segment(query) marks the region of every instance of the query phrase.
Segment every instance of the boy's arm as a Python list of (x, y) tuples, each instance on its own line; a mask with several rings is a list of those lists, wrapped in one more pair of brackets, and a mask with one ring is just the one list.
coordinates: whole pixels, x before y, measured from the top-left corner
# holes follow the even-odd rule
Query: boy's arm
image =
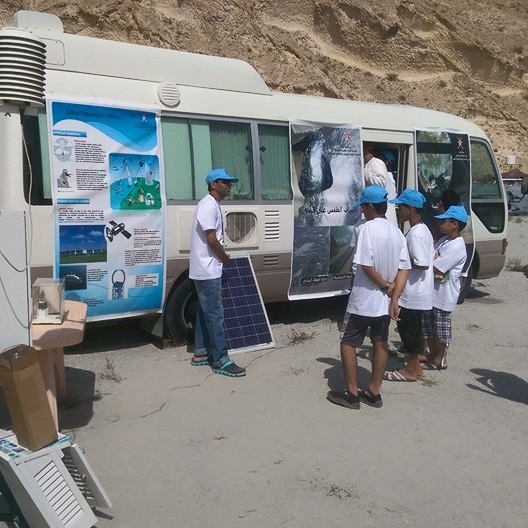
[(385, 280), (378, 272), (373, 266), (361, 265), (362, 268), (368, 278), (373, 282), (382, 290), (387, 292), (393, 283)]
[(399, 299), (404, 289), (408, 279), (409, 269), (399, 269), (397, 273), (390, 292), (391, 297), (394, 298)]
[(408, 250), (412, 269), (421, 270), (426, 270), (430, 268), (428, 263), (430, 258), (429, 252), (430, 250), (426, 239), (418, 236), (409, 236), (407, 239)]
[(400, 310), (398, 302), (400, 296), (404, 289), (408, 279), (409, 269), (399, 269), (396, 276), (391, 288), (390, 287), (388, 293), (391, 298), (389, 309), (389, 314), (391, 318), (395, 321), (399, 321), (399, 310)]
[(433, 267), (434, 279), (439, 280), (441, 280), (446, 276), (447, 272), (447, 271), (444, 273), (434, 266)]
[[(460, 237), (451, 241), (442, 247), (440, 254), (434, 260), (433, 265), (435, 278), (443, 278), (450, 270), (466, 260), (467, 256), (465, 245), (462, 238)], [(455, 242), (460, 241), (462, 242)]]

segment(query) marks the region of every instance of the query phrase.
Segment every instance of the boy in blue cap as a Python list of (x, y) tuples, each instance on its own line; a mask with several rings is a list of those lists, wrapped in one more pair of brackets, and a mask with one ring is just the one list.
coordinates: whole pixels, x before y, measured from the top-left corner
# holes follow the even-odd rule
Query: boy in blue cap
[(222, 214), (219, 203), (230, 194), (231, 185), (239, 181), (236, 177), (229, 175), (225, 168), (211, 170), (207, 175), (208, 194), (198, 202), (192, 224), (190, 256), (189, 278), (193, 280), (198, 296), (195, 330), (195, 352), (190, 364), (197, 366), (210, 365), (215, 373), (233, 377), (239, 377), (247, 375), (245, 369), (235, 364), (229, 357), (223, 326), (224, 320), (224, 313), (222, 301), (222, 278), (223, 264), (228, 262), (230, 257), (225, 251)]
[(435, 245), (435, 256), (433, 264), (434, 279), (433, 306), (432, 310), (424, 313), (423, 323), (424, 327), (424, 335), (427, 340), (429, 351), (428, 360), (422, 367), (427, 370), (443, 370), (447, 368), (443, 363), (445, 354), (452, 337), (452, 313), (456, 307), (461, 286), (460, 277), (467, 258), (467, 253), (465, 243), (460, 233), (466, 226), (468, 221), (468, 216), (464, 206), (450, 206), (444, 214), (436, 215), (435, 219), (440, 222), (439, 227), (443, 235)]
[(407, 282), (398, 302), (399, 306), (399, 318), (397, 322), (398, 330), (407, 354), (407, 363), (404, 368), (390, 372), (385, 372), (384, 379), (389, 381), (406, 382), (414, 382), (422, 376), (422, 367), (418, 357), (424, 350), (424, 341), (422, 329), (422, 321), (423, 313), (432, 309), (433, 303), (433, 270), (434, 244), (432, 234), (422, 220), (422, 209), (426, 201), (425, 197), (417, 190), (405, 189), (400, 196), (390, 202), (397, 204), (397, 211), (399, 219), (404, 222), (409, 222), (410, 228), (405, 235), (412, 268), (409, 273)]
[[(397, 318), (397, 305), (391, 305), (391, 297), (397, 299), (404, 288), (410, 264), (405, 238), (399, 229), (385, 218), (387, 207), (387, 193), (384, 187), (367, 185), (355, 207), (360, 205), (366, 221), (359, 233), (354, 261), (357, 267), (341, 331), (340, 346), (342, 366), (346, 384), (346, 390), (342, 392), (330, 390), (326, 398), (333, 403), (352, 409), (358, 409), (361, 402), (374, 407), (380, 407), (384, 404), (380, 392), (388, 356), (388, 337), (390, 318)], [(373, 346), (372, 375), (366, 391), (358, 391), (358, 370), (356, 348), (362, 344), (369, 328)]]

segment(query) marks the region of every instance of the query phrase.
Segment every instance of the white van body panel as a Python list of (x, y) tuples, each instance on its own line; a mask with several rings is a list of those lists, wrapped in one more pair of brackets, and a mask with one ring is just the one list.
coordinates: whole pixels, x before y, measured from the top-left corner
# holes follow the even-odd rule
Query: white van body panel
[[(414, 155), (414, 130), (435, 128), (462, 131), (489, 144), (489, 139), (477, 125), (455, 115), (404, 105), (390, 105), (272, 92), (254, 68), (241, 60), (216, 57), (68, 34), (60, 31), (62, 24), (38, 13), (25, 12), (15, 19), (19, 27), (26, 27), (29, 34), (38, 36), (46, 45), (46, 95), (122, 106), (155, 105), (162, 108), (162, 116), (218, 118), (287, 125), (293, 119), (336, 125), (349, 124), (362, 127), (363, 141), (406, 146), (407, 156), (404, 186), (416, 186)], [(248, 202), (224, 202), (223, 209), (226, 216), (231, 212), (252, 212), (256, 215), (258, 228), (255, 237), (239, 246), (232, 244), (228, 249), (262, 256), (264, 262), (289, 262), (293, 245), (293, 202)], [(18, 106), (5, 105), (0, 100), (0, 171), (3, 175), (0, 209), (29, 209), (23, 194), (22, 176), (24, 155)], [(183, 262), (174, 267), (178, 274), (185, 269), (189, 250), (189, 235), (186, 229), (194, 210), (194, 202), (167, 205), (167, 259), (179, 259)], [(51, 206), (32, 207), (32, 265), (36, 267), (52, 267), (54, 256)], [(487, 243), (489, 249), (506, 238), (506, 231), (491, 234), (474, 214), (474, 241)], [(171, 86), (175, 98), (166, 106), (160, 98), (160, 88), (164, 82)], [(178, 277), (170, 275), (167, 291)], [(36, 113), (36, 108), (25, 108), (27, 114)]]

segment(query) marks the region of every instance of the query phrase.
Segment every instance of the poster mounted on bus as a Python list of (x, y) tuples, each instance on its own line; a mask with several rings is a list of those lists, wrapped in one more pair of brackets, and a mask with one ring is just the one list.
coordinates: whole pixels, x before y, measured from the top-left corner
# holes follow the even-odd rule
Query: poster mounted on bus
[(353, 125), (335, 125), (292, 120), (290, 124), (290, 139), (292, 158), (292, 180), (294, 199), (294, 240), (292, 256), (292, 273), (288, 298), (294, 299), (335, 296), (346, 293), (350, 288), (353, 253), (353, 235), (354, 227), (361, 217), (361, 209), (354, 206), (364, 188), (361, 128)]
[(85, 302), (88, 306), (88, 320), (100, 320), (161, 311), (164, 298), (165, 278), (165, 201), (159, 111), (152, 107), (126, 108), (105, 104), (55, 98), (49, 98), (47, 104), (55, 236), (55, 276), (65, 280), (65, 298)]
[(416, 169), (418, 189), (427, 199), (421, 215), (432, 232), (435, 242), (441, 235), (434, 216), (444, 211), (437, 209), (445, 192), (456, 197), (460, 205), (464, 206), (468, 215), (468, 223), (461, 233), (465, 241), (468, 255), (464, 269), (465, 274), (471, 263), (475, 249), (470, 201), (471, 193), (471, 163), (469, 135), (464, 132), (441, 129), (415, 129)]

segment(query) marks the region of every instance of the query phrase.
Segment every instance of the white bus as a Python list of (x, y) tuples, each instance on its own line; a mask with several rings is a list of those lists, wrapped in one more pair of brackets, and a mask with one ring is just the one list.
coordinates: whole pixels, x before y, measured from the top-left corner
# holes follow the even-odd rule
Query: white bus
[[(507, 199), (492, 148), (484, 132), (472, 122), (450, 114), (402, 105), (386, 105), (272, 92), (257, 72), (243, 61), (130, 44), (64, 33), (61, 19), (49, 14), (24, 11), (15, 14), (13, 27), (0, 30), (0, 170), (1, 178), (0, 209), (32, 210), (31, 278), (53, 275), (55, 253), (46, 97), (80, 98), (84, 100), (113, 101), (123, 105), (147, 105), (160, 107), (166, 199), (166, 226), (165, 253), (167, 260), (166, 296), (162, 318), (166, 334), (180, 340), (192, 324), (193, 291), (187, 275), (190, 238), (190, 222), (197, 202), (206, 192), (204, 176), (210, 168), (224, 166), (240, 178), (240, 186), (223, 204), (227, 251), (250, 255), (265, 302), (287, 300), (291, 274), (294, 220), (289, 132), (292, 119), (337, 125), (351, 123), (361, 128), (363, 141), (394, 153), (398, 189), (417, 186), (415, 129), (443, 129), (461, 131), (470, 136), (472, 181), (471, 206), (475, 251), (465, 286), (466, 293), (472, 278), (497, 277), (505, 262)], [(19, 62), (16, 68), (4, 67), (6, 57)], [(38, 57), (45, 45), (45, 61)]]

